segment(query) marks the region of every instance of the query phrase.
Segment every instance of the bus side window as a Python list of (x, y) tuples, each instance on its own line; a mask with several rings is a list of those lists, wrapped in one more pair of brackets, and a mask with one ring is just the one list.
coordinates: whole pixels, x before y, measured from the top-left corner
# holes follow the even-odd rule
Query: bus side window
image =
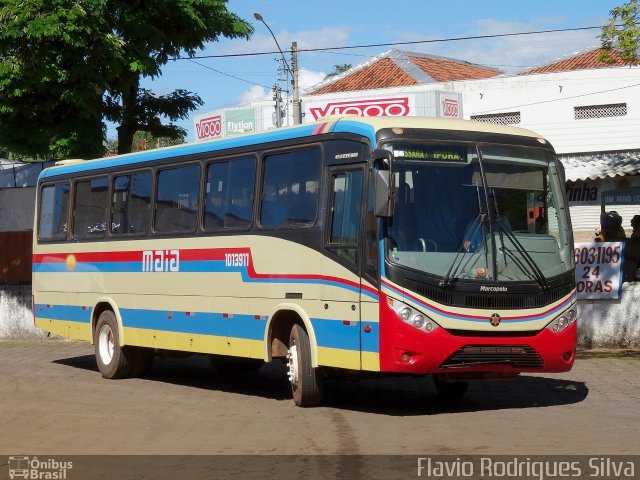
[(73, 209), (73, 230), (74, 236), (81, 238), (102, 238), (106, 235), (107, 217), (108, 193), (108, 179), (106, 176), (87, 180), (77, 181), (75, 184), (75, 189)]
[(39, 238), (43, 240), (63, 240), (67, 238), (68, 228), (68, 212), (70, 189), (68, 182), (63, 182), (50, 185), (46, 185), (41, 189), (40, 196), (39, 221)]
[(378, 281), (379, 257), (378, 224), (378, 219), (375, 214), (375, 200), (373, 184), (373, 177), (374, 173), (372, 171), (369, 183), (367, 205), (365, 216), (365, 227), (364, 252), (365, 262), (364, 271), (370, 278), (375, 285)]
[(358, 261), (358, 243), (361, 215), (361, 204), (363, 184), (363, 170), (357, 170), (332, 174), (332, 199), (329, 244), (328, 248), (333, 251), (340, 257), (355, 265)]
[(200, 178), (200, 169), (198, 165), (187, 165), (178, 167), (160, 170), (157, 176), (157, 184), (155, 204), (154, 227), (157, 232), (186, 232), (195, 230), (197, 223), (198, 197)]
[(269, 226), (292, 225), (309, 225), (315, 222), (317, 213), (320, 167), (320, 151), (317, 147), (289, 152), (274, 154), (265, 156), (260, 221), (262, 225)]
[(245, 228), (251, 226), (253, 215), (253, 196), (255, 180), (255, 159), (250, 157), (210, 163), (207, 167), (205, 208), (204, 213), (204, 226), (205, 230), (224, 228)]
[(151, 176), (150, 172), (140, 172), (136, 173), (118, 176), (114, 178), (112, 189), (113, 190), (111, 209), (112, 209), (111, 224), (112, 234), (116, 235), (121, 234), (147, 234), (150, 215)]

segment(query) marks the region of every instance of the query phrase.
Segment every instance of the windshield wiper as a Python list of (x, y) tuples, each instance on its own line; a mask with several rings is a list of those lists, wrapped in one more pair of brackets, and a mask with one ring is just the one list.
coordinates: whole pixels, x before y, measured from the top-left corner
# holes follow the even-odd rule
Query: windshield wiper
[(506, 248), (502, 238), (502, 234), (506, 235), (508, 239), (512, 242), (516, 250), (521, 256), (529, 268), (529, 273), (532, 274), (542, 290), (547, 292), (549, 289), (549, 285), (541, 270), (528, 252), (524, 248), (520, 242), (510, 229), (505, 225), (501, 217), (497, 214), (496, 219), (496, 225), (499, 227), (501, 240), (501, 245), (500, 249), (506, 257), (507, 253), (511, 259), (525, 272), (528, 271), (524, 268), (524, 264), (517, 259), (513, 253)]
[[(482, 209), (482, 204), (478, 186), (476, 186), (478, 206), (479, 213), (471, 225), (467, 227), (454, 258), (446, 273), (444, 279), (440, 282), (440, 286), (444, 288), (451, 286), (452, 282), (460, 268), (465, 257), (461, 255), (463, 251), (470, 252), (474, 241), (479, 233), (484, 237), (484, 225), (488, 220), (487, 214)], [(483, 237), (482, 242), (484, 245), (485, 257), (487, 254), (487, 247)], [(467, 264), (473, 259), (468, 257)]]
[[(492, 187), (491, 192), (495, 216), (495, 224), (500, 228), (501, 249), (505, 258), (505, 266), (506, 264), (506, 254), (509, 253), (511, 258), (513, 258), (513, 254), (506, 249), (504, 243), (502, 236), (502, 232), (510, 239), (518, 252), (523, 258), (530, 269), (528, 273), (532, 274), (543, 291), (549, 291), (549, 285), (544, 275), (536, 263), (530, 255), (524, 248), (520, 242), (513, 233), (510, 227), (506, 226), (503, 221), (499, 209), (495, 191)], [(519, 265), (523, 272), (527, 273), (520, 261), (515, 263)]]
[[(454, 258), (444, 278), (440, 283), (440, 286), (445, 288), (450, 286), (458, 271), (459, 271), (465, 257), (460, 255), (465, 251), (469, 252), (472, 245), (472, 242), (478, 233), (482, 232), (483, 225), (486, 221), (486, 214), (480, 212), (468, 230), (469, 235), (465, 235), (461, 242)], [(468, 258), (467, 263), (472, 260)]]

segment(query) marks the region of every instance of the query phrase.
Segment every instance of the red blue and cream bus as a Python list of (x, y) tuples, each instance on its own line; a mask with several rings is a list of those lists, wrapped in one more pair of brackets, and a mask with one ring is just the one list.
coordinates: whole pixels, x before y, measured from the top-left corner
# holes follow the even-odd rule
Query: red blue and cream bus
[(44, 170), (40, 176), (34, 232), (33, 287), (35, 325), (58, 335), (93, 342), (99, 370), (105, 379), (146, 375), (156, 352), (167, 350), (211, 355), (213, 361), (285, 361), (296, 405), (309, 406), (320, 403), (324, 378), (346, 372), (433, 375), (437, 389), (446, 396), (463, 394), (470, 379), (516, 375), (521, 372), (567, 372), (573, 365), (577, 333), (573, 243), (564, 187), (563, 169), (548, 142), (531, 131), (482, 123), (440, 119), (331, 117), (317, 123), (91, 161), (70, 162)]

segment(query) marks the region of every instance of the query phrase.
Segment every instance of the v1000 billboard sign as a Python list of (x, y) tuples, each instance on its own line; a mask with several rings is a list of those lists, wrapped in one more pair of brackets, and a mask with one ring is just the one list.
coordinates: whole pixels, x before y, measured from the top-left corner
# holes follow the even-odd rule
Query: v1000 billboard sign
[(211, 112), (194, 117), (194, 132), (196, 141), (201, 141), (244, 134), (257, 131), (255, 113), (254, 108), (248, 109), (236, 109)]

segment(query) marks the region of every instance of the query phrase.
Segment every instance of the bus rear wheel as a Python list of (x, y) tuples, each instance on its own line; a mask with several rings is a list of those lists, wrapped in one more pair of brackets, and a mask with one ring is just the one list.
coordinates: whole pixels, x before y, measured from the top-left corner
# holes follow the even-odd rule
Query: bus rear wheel
[(113, 312), (109, 310), (105, 310), (99, 316), (94, 333), (95, 354), (98, 368), (103, 377), (107, 379), (118, 379), (128, 377), (131, 372), (131, 364), (125, 351), (120, 345), (118, 326), (117, 321)]
[(287, 363), (288, 377), (292, 387), (293, 399), (296, 406), (303, 407), (318, 406), (321, 402), (322, 398), (323, 380), (320, 372), (312, 366), (311, 355), (311, 347), (308, 335), (302, 326), (294, 324), (290, 333), (289, 350), (287, 356)]

